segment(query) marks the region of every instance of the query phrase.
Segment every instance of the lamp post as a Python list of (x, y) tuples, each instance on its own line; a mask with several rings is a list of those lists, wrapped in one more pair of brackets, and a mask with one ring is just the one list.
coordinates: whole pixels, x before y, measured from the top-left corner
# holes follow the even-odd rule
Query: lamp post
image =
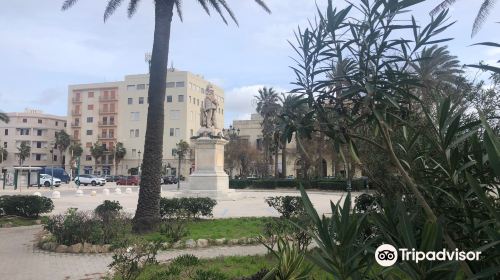
[(140, 165), (141, 156), (141, 152), (139, 149), (138, 154), (138, 170), (137, 168), (138, 172), (138, 176), (141, 176), (140, 167), (141, 163)]

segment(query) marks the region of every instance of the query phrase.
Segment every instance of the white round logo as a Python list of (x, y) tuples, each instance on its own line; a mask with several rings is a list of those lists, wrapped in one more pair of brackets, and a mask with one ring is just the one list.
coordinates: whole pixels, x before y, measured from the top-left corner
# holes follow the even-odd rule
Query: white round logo
[(393, 246), (389, 244), (382, 244), (376, 249), (375, 254), (375, 259), (380, 266), (386, 267), (391, 266), (395, 264), (398, 258), (398, 254), (396, 248)]

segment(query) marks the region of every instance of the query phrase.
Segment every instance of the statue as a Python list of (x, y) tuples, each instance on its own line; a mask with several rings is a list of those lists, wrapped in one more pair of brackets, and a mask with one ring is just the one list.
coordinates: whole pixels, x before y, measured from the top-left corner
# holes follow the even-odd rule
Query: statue
[(206, 88), (206, 96), (205, 98), (203, 107), (201, 109), (201, 126), (207, 128), (217, 128), (216, 115), (216, 114), (218, 107), (218, 101), (214, 93), (213, 87), (210, 83)]

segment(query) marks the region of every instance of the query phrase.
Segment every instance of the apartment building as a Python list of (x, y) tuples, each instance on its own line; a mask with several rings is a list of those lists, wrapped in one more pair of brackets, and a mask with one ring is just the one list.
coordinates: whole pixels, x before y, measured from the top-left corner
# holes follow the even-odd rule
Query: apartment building
[(58, 150), (54, 149), (55, 141), (55, 133), (66, 129), (67, 124), (66, 117), (46, 114), (39, 110), (27, 109), (23, 112), (11, 113), (7, 113), (10, 119), (9, 123), (0, 122), (0, 146), (8, 151), (8, 157), (0, 163), (0, 167), (10, 170), (14, 167), (19, 165), (19, 153), (18, 149), (23, 141), (31, 147), (30, 155), (24, 161), (23, 166), (31, 166), (35, 167), (50, 166), (63, 166), (65, 159), (64, 155), (60, 155)]
[[(149, 75), (145, 74), (125, 76), (123, 81), (106, 83), (79, 85), (73, 85), (69, 86), (68, 110), (71, 114), (71, 126), (68, 133), (76, 140), (81, 142), (84, 149), (84, 154), (81, 159), (81, 164), (84, 173), (93, 174), (126, 174), (133, 168), (138, 168), (142, 159), (145, 138), (148, 104)], [(164, 166), (168, 174), (177, 174), (178, 161), (175, 156), (176, 144), (181, 140), (189, 142), (190, 137), (194, 135), (200, 127), (200, 111), (203, 105), (205, 96), (205, 88), (210, 83), (201, 76), (185, 71), (177, 71), (171, 68), (167, 76), (167, 86), (165, 102), (164, 142), (163, 157)], [(101, 162), (96, 165), (89, 148), (96, 142), (104, 146), (109, 151)], [(222, 126), (224, 119), (224, 93), (222, 89), (214, 85), (214, 90), (219, 102), (219, 110), (217, 115), (218, 123)], [(119, 162), (116, 171), (112, 151), (117, 142), (123, 143), (127, 151), (125, 158)], [(189, 159), (183, 161), (181, 165), (182, 173), (186, 177), (194, 167), (194, 162)]]

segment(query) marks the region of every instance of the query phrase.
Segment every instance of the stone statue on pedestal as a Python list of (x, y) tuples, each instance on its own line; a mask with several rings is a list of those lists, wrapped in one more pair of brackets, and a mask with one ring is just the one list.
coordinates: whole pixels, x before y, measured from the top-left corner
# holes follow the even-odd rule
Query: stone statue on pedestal
[(210, 83), (206, 88), (206, 95), (202, 109), (201, 116), (200, 121), (201, 119), (201, 127), (208, 128), (217, 128), (217, 117), (216, 113), (217, 113), (219, 103), (214, 93), (213, 87)]

